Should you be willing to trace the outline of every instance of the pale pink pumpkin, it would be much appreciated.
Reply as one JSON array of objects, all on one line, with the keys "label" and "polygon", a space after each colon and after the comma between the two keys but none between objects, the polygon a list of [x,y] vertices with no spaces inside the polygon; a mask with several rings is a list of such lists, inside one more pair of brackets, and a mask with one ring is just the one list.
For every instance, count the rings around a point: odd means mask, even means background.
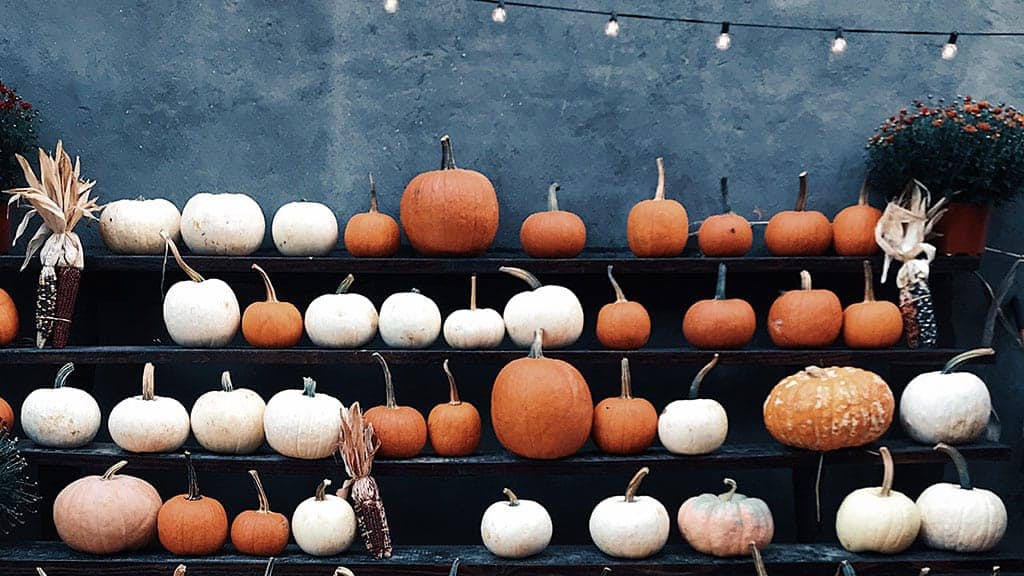
[{"label": "pale pink pumpkin", "polygon": [[677,518],[678,525],[684,538],[697,551],[719,557],[747,556],[752,542],[761,550],[771,543],[774,533],[774,524],[771,512],[764,501],[737,493],[737,485],[734,480],[726,478],[723,482],[729,486],[729,491],[720,495],[706,493],[688,499],[680,507]]}]

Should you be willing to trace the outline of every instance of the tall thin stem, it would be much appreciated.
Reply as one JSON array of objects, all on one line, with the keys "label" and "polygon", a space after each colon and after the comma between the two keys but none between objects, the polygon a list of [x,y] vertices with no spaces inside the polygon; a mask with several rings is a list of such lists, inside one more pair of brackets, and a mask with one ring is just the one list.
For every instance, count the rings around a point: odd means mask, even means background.
[{"label": "tall thin stem", "polygon": [[258,498],[259,505],[258,512],[263,513],[269,513],[270,511],[269,502],[260,477],[257,471],[253,469],[248,471],[248,473],[252,479],[256,489]]},{"label": "tall thin stem", "polygon": [[650,471],[648,467],[642,467],[634,476],[628,484],[624,497],[626,502],[634,502],[638,489],[644,478],[648,475]]},{"label": "tall thin stem", "polygon": [[194,282],[202,282],[206,279],[187,264],[183,259],[177,246],[167,233],[167,232],[161,229],[160,234],[166,244],[170,249],[175,260],[180,269]]},{"label": "tall thin stem", "polygon": [[184,453],[187,475],[188,489],[187,500],[192,501],[200,500],[202,497],[199,488],[197,476],[192,460],[191,452],[186,450]]},{"label": "tall thin stem", "polygon": [[442,136],[440,140],[441,144],[442,152],[441,170],[449,170],[456,169],[453,147],[449,136],[447,134]]},{"label": "tall thin stem", "polygon": [[873,272],[870,260],[864,260],[863,263],[864,287],[864,302],[871,302],[875,301],[875,295],[873,283]]},{"label": "tall thin stem", "polygon": [[372,356],[380,363],[383,373],[385,382],[386,396],[386,407],[390,409],[398,408],[397,407],[392,376],[389,368],[385,360],[381,354],[375,351]]},{"label": "tall thin stem", "polygon": [[720,180],[720,190],[721,196],[722,214],[728,214],[732,212],[732,209],[729,202],[728,178],[723,176]]},{"label": "tall thin stem", "polygon": [[892,456],[888,448],[884,446],[879,449],[883,464],[883,479],[880,491],[880,496],[885,497],[890,496],[894,477],[894,464]]},{"label": "tall thin stem", "polygon": [[377,193],[376,191],[375,182],[372,173],[369,173],[370,193],[370,202],[369,213],[379,213]]},{"label": "tall thin stem", "polygon": [[624,399],[632,399],[631,382],[631,375],[630,371],[629,360],[625,357],[621,359],[620,378],[620,382],[621,390],[620,397]]},{"label": "tall thin stem", "polygon": [[553,183],[549,186],[548,193],[548,211],[559,211],[558,201],[557,197],[557,193],[560,189],[559,183]]},{"label": "tall thin stem", "polygon": [[151,363],[145,363],[142,380],[142,399],[148,401],[153,400],[155,396],[155,366]]},{"label": "tall thin stem", "polygon": [[713,357],[694,377],[690,385],[688,398],[691,400],[697,399],[699,395],[699,390],[704,378],[717,365],[719,358],[719,354],[715,353]]},{"label": "tall thin stem", "polygon": [[799,175],[799,192],[795,210],[798,211],[804,211],[806,207],[807,196],[808,192],[808,173],[805,171]]},{"label": "tall thin stem", "polygon": [[446,358],[443,362],[443,369],[448,379],[450,391],[450,399],[449,404],[455,406],[461,405],[461,401],[459,395],[454,376],[449,366],[449,360]]},{"label": "tall thin stem", "polygon": [[255,263],[252,263],[251,269],[256,271],[261,277],[266,289],[266,302],[278,302],[275,289],[269,277],[262,267]]},{"label": "tall thin stem", "polygon": [[477,274],[471,274],[470,299],[470,310],[477,310]]},{"label": "tall thin stem", "polygon": [[658,172],[658,182],[655,195],[654,200],[665,200],[665,175],[664,162],[662,157],[657,157],[656,161]]},{"label": "tall thin stem", "polygon": [[70,375],[75,369],[75,364],[69,362],[62,366],[55,377],[54,388],[62,388]]},{"label": "tall thin stem", "polygon": [[613,266],[608,264],[607,269],[607,275],[615,293],[616,298],[615,302],[623,302],[627,301],[623,291],[620,286],[613,274]]}]

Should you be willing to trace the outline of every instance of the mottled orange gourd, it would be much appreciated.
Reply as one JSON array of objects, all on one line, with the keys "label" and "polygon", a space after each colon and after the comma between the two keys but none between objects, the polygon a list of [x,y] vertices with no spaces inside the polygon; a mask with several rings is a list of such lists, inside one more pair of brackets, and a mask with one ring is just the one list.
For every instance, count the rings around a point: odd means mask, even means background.
[{"label": "mottled orange gourd", "polygon": [[882,211],[868,204],[868,191],[866,182],[862,185],[859,195],[858,203],[843,209],[836,215],[832,223],[833,239],[836,254],[842,256],[870,256],[878,253],[880,249],[875,238],[875,228],[882,215]]},{"label": "mottled orange gourd", "polygon": [[611,349],[632,350],[641,348],[648,342],[651,332],[651,320],[646,308],[638,302],[628,300],[612,273],[613,268],[610,264],[607,268],[608,277],[616,296],[615,301],[604,305],[599,311],[596,324],[596,334],[599,341],[604,347]]},{"label": "mottled orange gourd", "polygon": [[582,252],[586,242],[586,227],[583,221],[577,214],[559,209],[557,194],[560,188],[557,183],[551,183],[548,192],[548,210],[531,214],[523,222],[520,232],[520,241],[525,252],[532,258],[574,258]]},{"label": "mottled orange gourd", "polygon": [[768,316],[768,331],[773,343],[780,348],[822,348],[833,344],[838,337],[842,328],[843,318],[843,309],[837,296],[829,290],[813,289],[811,275],[806,270],[800,272],[801,286],[799,290],[789,291],[777,298],[770,308]]},{"label": "mottled orange gourd", "polygon": [[665,173],[663,159],[659,157],[656,161],[658,169],[658,185],[653,199],[641,201],[631,209],[627,222],[627,241],[632,252],[639,257],[670,257],[679,256],[685,248],[688,238],[688,215],[683,205],[677,201],[665,198]]},{"label": "mottled orange gourd", "polygon": [[651,446],[657,434],[658,426],[658,413],[649,400],[632,396],[631,377],[628,359],[621,359],[621,396],[603,399],[594,409],[592,435],[595,443],[601,451],[611,454],[634,454],[642,452]]},{"label": "mottled orange gourd", "polygon": [[241,322],[243,336],[250,345],[259,348],[293,348],[303,336],[303,318],[297,307],[288,302],[282,302],[277,299],[276,292],[266,272],[256,263],[251,267],[262,277],[266,291],[266,301],[251,303],[244,311]]},{"label": "mottled orange gourd", "polygon": [[190,452],[184,452],[188,481],[188,492],[172,497],[161,506],[157,519],[157,525],[159,541],[164,548],[173,554],[183,556],[205,556],[219,553],[228,539],[229,527],[226,511],[219,501],[213,498],[203,496],[200,492]]},{"label": "mottled orange gourd", "polygon": [[410,458],[419,454],[427,443],[427,423],[421,413],[411,406],[397,406],[391,372],[383,356],[376,352],[372,355],[381,365],[385,381],[386,397],[386,405],[373,407],[365,412],[364,417],[372,426],[380,442],[379,456],[386,458]]},{"label": "mottled orange gourd", "polygon": [[748,220],[733,211],[728,200],[728,181],[727,177],[722,177],[720,182],[722,206],[722,212],[718,214],[707,217],[700,226],[698,233],[698,244],[701,251],[706,257],[735,257],[744,256],[752,248],[753,236],[752,227]]},{"label": "mottled orange gourd", "polygon": [[725,293],[727,268],[725,263],[719,263],[715,295],[714,299],[701,300],[693,304],[685,313],[682,326],[684,337],[692,345],[701,349],[733,349],[745,347],[752,340],[756,327],[756,319],[754,311],[749,303],[741,299],[725,299]]},{"label": "mottled orange gourd", "polygon": [[347,223],[344,232],[344,242],[346,250],[355,257],[389,257],[395,255],[400,247],[400,230],[397,222],[389,215],[379,211],[378,202],[374,179],[371,173],[369,177],[370,187],[370,204],[368,212],[354,214]]},{"label": "mottled orange gourd", "polygon": [[5,290],[0,289],[0,346],[7,345],[13,342],[17,337],[19,330],[19,315],[15,304],[13,300]]},{"label": "mottled orange gourd", "polygon": [[765,244],[771,254],[777,256],[818,256],[826,253],[832,242],[832,226],[827,217],[819,211],[806,211],[807,185],[807,171],[799,174],[800,188],[795,210],[780,212],[771,218],[765,230]]},{"label": "mottled orange gourd", "polygon": [[449,402],[436,405],[429,414],[427,419],[428,437],[434,452],[441,456],[466,456],[472,454],[480,443],[482,431],[481,417],[478,411],[471,403],[461,400],[454,376],[449,367],[448,359],[444,359],[443,369],[448,379],[450,396]]},{"label": "mottled orange gourd", "polygon": [[864,274],[864,301],[852,304],[844,310],[842,332],[843,339],[847,347],[861,349],[875,349],[890,348],[900,340],[903,332],[903,319],[899,308],[892,302],[875,300],[872,267],[870,261],[865,260],[863,264]]},{"label": "mottled orange gourd", "polygon": [[275,556],[284,551],[288,544],[290,533],[289,521],[285,515],[270,510],[269,503],[257,470],[249,470],[248,472],[254,483],[257,493],[259,506],[257,510],[247,510],[240,513],[231,524],[230,535],[232,544],[240,553],[255,556]]}]

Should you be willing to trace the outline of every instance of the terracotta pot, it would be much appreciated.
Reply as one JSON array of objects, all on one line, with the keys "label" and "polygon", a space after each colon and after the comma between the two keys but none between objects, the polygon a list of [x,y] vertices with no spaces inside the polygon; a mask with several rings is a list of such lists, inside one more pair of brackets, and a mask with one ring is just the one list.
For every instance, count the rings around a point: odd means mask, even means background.
[{"label": "terracotta pot", "polygon": [[948,255],[961,255],[980,256],[984,251],[987,239],[987,232],[991,206],[957,202],[950,202],[949,208],[936,227],[936,231],[944,235],[936,240],[939,251]]}]

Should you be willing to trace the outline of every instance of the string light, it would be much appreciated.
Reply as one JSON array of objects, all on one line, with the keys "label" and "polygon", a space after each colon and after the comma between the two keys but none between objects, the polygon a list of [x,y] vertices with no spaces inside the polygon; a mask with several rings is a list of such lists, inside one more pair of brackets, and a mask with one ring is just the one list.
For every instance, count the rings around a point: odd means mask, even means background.
[{"label": "string light", "polygon": [[957,41],[959,34],[955,31],[950,34],[946,44],[942,47],[941,56],[943,60],[951,60],[955,58],[958,52]]},{"label": "string light", "polygon": [[393,14],[397,12],[399,8],[399,0],[384,0],[383,5],[385,11],[390,14]]},{"label": "string light", "polygon": [[731,37],[729,32],[730,26],[730,22],[722,22],[720,33],[717,37],[715,43],[716,48],[721,51],[725,51],[729,49],[731,45]]},{"label": "string light", "polygon": [[620,28],[617,17],[616,13],[613,11],[610,16],[609,21],[605,24],[604,29],[604,33],[607,37],[612,38],[617,38],[619,34]]},{"label": "string light", "polygon": [[842,28],[838,28],[831,45],[831,53],[833,54],[840,55],[846,51],[848,44],[844,37]]},{"label": "string light", "polygon": [[504,24],[507,20],[507,12],[505,7],[504,0],[500,0],[497,5],[494,9],[491,14],[491,18],[493,22],[500,24]]}]

